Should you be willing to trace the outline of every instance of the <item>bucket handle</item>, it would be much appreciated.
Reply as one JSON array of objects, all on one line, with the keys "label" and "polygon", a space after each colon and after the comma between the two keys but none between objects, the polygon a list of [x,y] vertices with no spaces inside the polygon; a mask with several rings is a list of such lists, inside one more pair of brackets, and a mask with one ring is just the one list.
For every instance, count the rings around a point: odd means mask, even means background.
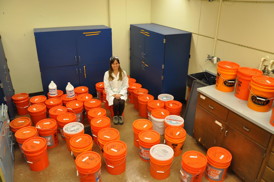
[{"label": "bucket handle", "polygon": [[[250,86],[249,89],[251,95],[257,97],[255,98],[259,97],[252,92]],[[274,97],[270,98],[266,98],[269,100],[274,100]]]}]

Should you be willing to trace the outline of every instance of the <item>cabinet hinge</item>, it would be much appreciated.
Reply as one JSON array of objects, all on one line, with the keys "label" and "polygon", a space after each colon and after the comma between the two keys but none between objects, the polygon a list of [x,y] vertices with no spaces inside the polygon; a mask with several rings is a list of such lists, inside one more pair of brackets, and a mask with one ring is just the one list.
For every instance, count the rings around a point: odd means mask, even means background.
[{"label": "cabinet hinge", "polygon": [[164,37],[163,41],[164,45],[166,43],[166,39]]},{"label": "cabinet hinge", "polygon": [[162,64],[162,69],[164,69],[164,64]]},{"label": "cabinet hinge", "polygon": [[161,80],[165,79],[164,78],[163,74],[161,77]]}]

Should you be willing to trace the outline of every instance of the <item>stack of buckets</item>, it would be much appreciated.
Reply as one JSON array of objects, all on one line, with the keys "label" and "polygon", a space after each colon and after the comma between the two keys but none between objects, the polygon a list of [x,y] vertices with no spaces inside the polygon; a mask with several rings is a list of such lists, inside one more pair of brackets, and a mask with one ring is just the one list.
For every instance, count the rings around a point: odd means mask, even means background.
[{"label": "stack of buckets", "polygon": [[139,140],[138,136],[141,131],[152,130],[152,126],[153,126],[151,121],[146,119],[138,119],[134,121],[132,125],[133,126],[134,138],[134,145],[137,147],[139,147]]},{"label": "stack of buckets", "polygon": [[110,128],[111,126],[111,122],[109,117],[103,116],[101,117],[97,117],[93,118],[90,122],[90,125],[92,133],[93,139],[96,144],[98,144],[98,133],[101,129],[106,128]]},{"label": "stack of buckets", "polygon": [[148,102],[153,100],[155,98],[152,95],[148,94],[144,94],[139,96],[138,97],[138,101],[139,111],[139,115],[142,117],[147,118],[148,116],[147,108],[147,104]]},{"label": "stack of buckets", "polygon": [[93,143],[92,137],[90,135],[86,134],[78,134],[69,139],[69,145],[70,143],[69,147],[74,156],[75,157],[76,157],[83,152],[90,151],[92,151]]},{"label": "stack of buckets", "polygon": [[157,132],[153,130],[147,130],[143,131],[138,134],[139,142],[139,155],[142,160],[146,162],[148,162],[150,158],[149,152],[151,147],[157,144],[160,144],[160,134]]},{"label": "stack of buckets", "polygon": [[67,124],[63,127],[63,132],[66,142],[67,148],[70,152],[71,151],[70,148],[70,139],[74,136],[82,134],[84,134],[84,125],[82,123],[76,122],[72,122]]},{"label": "stack of buckets", "polygon": [[97,98],[102,101],[103,101],[103,94],[104,86],[104,82],[98,82],[98,84],[97,82],[95,86],[96,88],[97,94]]},{"label": "stack of buckets", "polygon": [[19,93],[21,94],[16,94],[12,96],[12,99],[16,106],[18,115],[24,115],[28,114],[28,110],[27,110],[30,104],[29,99],[30,101],[29,96],[29,94],[25,93]]},{"label": "stack of buckets", "polygon": [[18,118],[17,118],[11,121],[9,125],[11,129],[12,132],[14,133],[18,130],[24,127],[31,126],[32,124],[31,119],[28,117],[20,117]]},{"label": "stack of buckets", "polygon": [[159,133],[161,135],[165,134],[164,133],[164,122],[166,117],[170,114],[168,110],[160,108],[161,109],[153,109],[151,112],[151,120],[153,124],[153,129]]}]

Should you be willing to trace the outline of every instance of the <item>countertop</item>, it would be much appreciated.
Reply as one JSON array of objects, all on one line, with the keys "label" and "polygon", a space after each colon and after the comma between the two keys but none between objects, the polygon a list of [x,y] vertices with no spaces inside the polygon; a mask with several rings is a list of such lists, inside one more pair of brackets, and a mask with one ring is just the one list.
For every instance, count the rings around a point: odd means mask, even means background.
[{"label": "countertop", "polygon": [[222,92],[216,89],[214,85],[198,88],[198,91],[211,99],[217,102],[225,107],[241,116],[246,119],[265,130],[271,133],[272,134],[274,134],[274,128],[269,122],[271,115],[272,111],[266,112],[258,112],[251,109],[247,106],[247,101],[241,100],[234,96],[234,92]]}]

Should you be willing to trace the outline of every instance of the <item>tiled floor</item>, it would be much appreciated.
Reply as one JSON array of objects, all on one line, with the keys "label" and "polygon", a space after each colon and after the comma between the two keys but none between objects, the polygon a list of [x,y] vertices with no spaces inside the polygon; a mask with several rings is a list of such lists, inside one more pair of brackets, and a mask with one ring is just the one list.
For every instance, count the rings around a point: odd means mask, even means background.
[{"label": "tiled floor", "polygon": [[[101,168],[102,172],[102,181],[107,182],[154,182],[158,181],[167,182],[175,182],[180,181],[180,175],[179,171],[181,167],[181,155],[175,158],[173,164],[171,168],[171,172],[169,178],[162,180],[157,180],[151,177],[149,170],[150,165],[139,158],[138,153],[138,148],[135,147],[133,143],[133,139],[132,122],[139,118],[138,113],[134,108],[132,104],[127,103],[124,116],[125,120],[125,125],[114,125],[112,126],[120,131],[121,140],[127,143],[128,151],[127,155],[126,170],[123,174],[119,175],[111,175],[106,171],[106,167],[104,161]],[[79,178],[76,174],[76,170],[73,157],[71,156],[66,147],[65,141],[59,137],[59,145],[55,148],[48,150],[48,153],[50,164],[46,169],[40,172],[34,172],[29,169],[28,165],[25,161],[18,148],[15,151],[15,167],[14,176],[15,182],[72,182],[79,181]],[[191,150],[196,150],[205,153],[205,150],[199,145],[196,142],[192,137],[188,136],[184,145],[183,152]],[[225,182],[239,182],[242,181],[233,174],[233,173],[229,172]],[[101,154],[99,148],[94,145],[93,150]],[[204,177],[202,181],[207,181]]]}]

